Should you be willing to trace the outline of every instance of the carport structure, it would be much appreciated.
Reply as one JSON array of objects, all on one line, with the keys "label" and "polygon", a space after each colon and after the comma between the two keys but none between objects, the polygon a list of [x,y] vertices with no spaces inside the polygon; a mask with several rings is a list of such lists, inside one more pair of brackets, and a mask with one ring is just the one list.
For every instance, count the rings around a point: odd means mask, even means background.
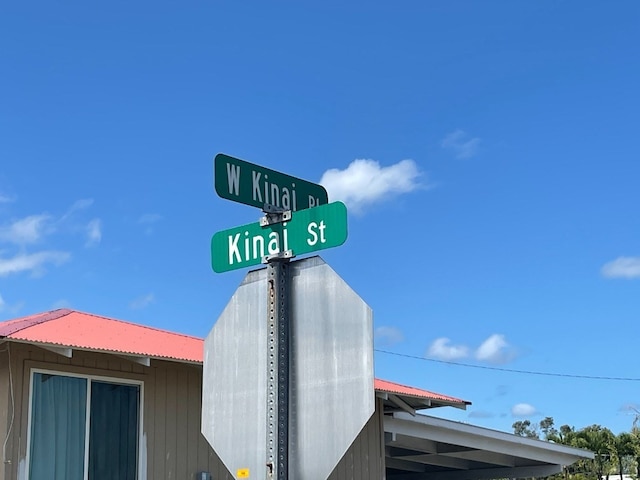
[{"label": "carport structure", "polygon": [[395,412],[384,416],[383,422],[384,432],[386,475],[387,480],[474,480],[500,478],[544,477],[561,472],[563,467],[582,459],[591,459],[594,455],[588,451],[515,435],[440,418],[403,412]]}]

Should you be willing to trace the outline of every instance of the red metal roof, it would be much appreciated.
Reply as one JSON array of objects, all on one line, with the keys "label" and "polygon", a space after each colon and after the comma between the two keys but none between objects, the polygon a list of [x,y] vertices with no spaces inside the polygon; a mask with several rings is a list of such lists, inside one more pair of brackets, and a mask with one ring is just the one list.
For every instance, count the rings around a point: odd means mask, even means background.
[{"label": "red metal roof", "polygon": [[[87,313],[66,309],[52,311],[6,321],[0,323],[0,337],[22,342],[71,348],[109,353],[116,353],[201,364],[203,360],[203,339],[195,337]],[[374,386],[377,391],[465,406],[471,402],[440,394],[375,378]]]},{"label": "red metal roof", "polygon": [[380,392],[388,393],[406,396],[410,396],[423,399],[436,400],[458,404],[470,404],[470,402],[457,398],[404,385],[380,379],[375,379],[375,389]]},{"label": "red metal roof", "polygon": [[0,323],[0,337],[5,337],[13,340],[32,343],[125,354],[198,363],[202,363],[203,355],[203,340],[199,338],[81,312],[65,309],[62,309]]}]

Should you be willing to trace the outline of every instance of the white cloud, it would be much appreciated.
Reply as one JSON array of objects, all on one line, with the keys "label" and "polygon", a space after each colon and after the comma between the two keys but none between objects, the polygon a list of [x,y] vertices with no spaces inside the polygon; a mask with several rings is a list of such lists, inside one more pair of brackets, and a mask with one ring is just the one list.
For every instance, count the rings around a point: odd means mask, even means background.
[{"label": "white cloud", "polygon": [[53,251],[43,251],[31,254],[23,253],[18,254],[11,258],[0,258],[0,276],[6,276],[17,273],[29,271],[36,275],[41,275],[44,271],[44,266],[47,264],[59,265],[69,260],[70,256],[69,252]]},{"label": "white cloud", "polygon": [[537,409],[533,406],[527,403],[519,403],[512,406],[511,412],[513,417],[528,417],[538,414]]},{"label": "white cloud", "polygon": [[2,296],[0,294],[0,311],[3,311],[6,305],[6,304]]},{"label": "white cloud", "polygon": [[421,186],[417,179],[422,175],[416,164],[413,160],[403,160],[393,165],[386,167],[381,167],[377,161],[366,159],[355,159],[345,170],[333,169],[327,170],[319,182],[327,189],[330,201],[342,201],[355,213],[361,212],[366,207],[378,202],[386,200],[394,196],[415,190]]},{"label": "white cloud", "polygon": [[102,224],[100,219],[93,219],[86,225],[87,239],[86,246],[92,246],[100,243],[102,236]]},{"label": "white cloud", "polygon": [[86,199],[81,199],[76,201],[67,211],[60,219],[61,222],[65,220],[78,211],[85,210],[91,206],[94,202],[94,200],[90,198]]},{"label": "white cloud", "polygon": [[603,266],[601,271],[603,276],[607,278],[624,278],[629,279],[640,278],[640,257],[620,257],[615,260],[607,263]]},{"label": "white cloud", "polygon": [[427,357],[450,361],[468,357],[473,353],[474,357],[479,361],[495,364],[502,364],[507,363],[515,358],[516,352],[514,348],[509,345],[505,339],[504,335],[498,334],[493,334],[483,341],[481,345],[473,352],[468,346],[460,344],[452,346],[450,338],[443,337],[436,339],[428,348],[427,353]]},{"label": "white cloud", "polygon": [[0,239],[14,244],[23,245],[37,243],[47,233],[51,233],[53,228],[51,225],[51,216],[47,214],[41,214],[39,215],[33,215],[23,218],[3,227],[0,227]]},{"label": "white cloud", "polygon": [[467,357],[469,353],[468,347],[461,345],[450,345],[450,339],[446,338],[438,338],[430,345],[427,351],[427,356],[429,357],[448,361],[455,360]]},{"label": "white cloud", "polygon": [[484,341],[478,348],[475,353],[476,359],[490,363],[497,364],[503,364],[508,362],[514,358],[514,353],[510,346],[505,339],[504,335],[498,334],[493,334]]},{"label": "white cloud", "polygon": [[86,209],[93,205],[94,201],[91,197],[86,199],[82,199],[78,200],[70,207],[69,212],[74,212],[74,211]]},{"label": "white cloud", "polygon": [[402,331],[397,328],[388,326],[380,326],[375,329],[375,338],[381,345],[385,345],[389,346],[397,344],[403,341],[404,337]]},{"label": "white cloud", "polygon": [[[0,226],[0,240],[22,246],[39,242],[46,236],[57,232],[62,229],[62,224],[75,212],[89,208],[93,203],[93,199],[82,199],[77,201],[69,208],[65,214],[58,218],[46,213],[32,215],[22,218],[4,226]],[[99,232],[94,226],[91,230],[95,233]],[[71,227],[70,231],[74,231],[74,227]]]},{"label": "white cloud", "polygon": [[462,130],[459,129],[449,134],[442,140],[441,145],[443,148],[452,152],[457,159],[466,159],[475,156],[478,150],[481,139],[477,137],[472,137]]},{"label": "white cloud", "polygon": [[85,226],[64,223],[75,212],[89,208],[93,203],[93,199],[82,199],[73,203],[64,215],[58,217],[45,213],[26,216],[7,224],[0,226],[0,242],[17,246],[13,253],[7,250],[0,251],[0,276],[6,276],[23,272],[29,272],[33,275],[38,276],[44,274],[46,266],[50,265],[59,266],[72,258],[69,252],[50,249],[29,253],[26,247],[44,241],[46,237],[60,233],[64,233],[76,235],[80,232],[87,234],[87,245],[98,243],[101,238],[101,225],[100,220],[94,219]]},{"label": "white cloud", "polygon": [[153,293],[150,293],[139,297],[130,302],[130,308],[135,309],[142,309],[146,307],[155,301],[155,297]]},{"label": "white cloud", "polygon": [[14,199],[16,198],[7,195],[5,194],[0,193],[0,204],[3,203],[10,203],[16,200]]}]

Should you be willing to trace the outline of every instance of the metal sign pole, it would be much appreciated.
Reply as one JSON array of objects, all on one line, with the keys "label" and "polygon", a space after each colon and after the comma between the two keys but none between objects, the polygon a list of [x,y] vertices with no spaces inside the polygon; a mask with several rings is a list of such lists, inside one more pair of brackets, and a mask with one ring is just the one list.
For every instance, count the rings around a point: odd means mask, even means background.
[{"label": "metal sign pole", "polygon": [[[289,368],[290,344],[289,297],[288,263],[293,254],[289,250],[266,258],[267,264],[267,336],[268,340],[267,353],[267,480],[289,480],[289,454],[288,450],[289,430],[289,393],[290,373]],[[265,206],[264,210],[266,214],[261,224],[279,223],[291,219],[291,212],[274,211],[273,207]]]},{"label": "metal sign pole", "polygon": [[268,303],[267,394],[267,479],[272,480],[287,480],[289,466],[288,451],[289,407],[289,336],[290,330],[288,310],[288,260],[271,260],[268,265]]}]

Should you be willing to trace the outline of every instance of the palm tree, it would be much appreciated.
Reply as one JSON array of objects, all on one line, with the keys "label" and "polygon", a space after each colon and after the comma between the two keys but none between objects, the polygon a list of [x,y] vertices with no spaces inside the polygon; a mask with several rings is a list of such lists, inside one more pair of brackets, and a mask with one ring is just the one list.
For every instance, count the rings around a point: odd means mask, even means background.
[{"label": "palm tree", "polygon": [[639,427],[640,419],[640,411],[633,407],[630,407],[635,413],[631,431],[631,435],[635,438],[636,444],[638,447],[635,453],[636,469],[636,478],[640,478],[640,425]]},{"label": "palm tree", "polygon": [[[546,424],[542,426],[544,430],[547,426],[549,427],[545,433],[547,440],[559,444],[570,446],[577,446],[576,433],[574,427],[564,424],[558,429],[554,428],[552,422],[550,425],[547,421]],[[562,474],[565,480],[569,480],[570,474],[571,472],[576,470],[581,462],[572,466],[562,466]]]},{"label": "palm tree", "polygon": [[520,436],[531,438],[539,438],[535,425],[533,427],[529,420],[522,421],[517,421],[512,424],[512,428],[514,429],[514,434]]},{"label": "palm tree", "polygon": [[539,423],[540,430],[543,432],[545,440],[550,440],[553,438],[557,437],[558,431],[554,425],[554,421],[553,417],[546,416],[543,420],[542,419]]},{"label": "palm tree", "polygon": [[613,438],[612,447],[612,452],[615,456],[617,461],[618,471],[621,480],[623,477],[623,462],[625,458],[632,457],[634,458],[639,452],[638,438],[630,433],[623,432]]},{"label": "palm tree", "polygon": [[593,425],[584,428],[577,433],[577,446],[588,449],[594,453],[595,457],[592,462],[593,468],[593,472],[597,480],[601,479],[609,469],[612,450],[612,446],[615,437],[610,430],[599,425]]}]

